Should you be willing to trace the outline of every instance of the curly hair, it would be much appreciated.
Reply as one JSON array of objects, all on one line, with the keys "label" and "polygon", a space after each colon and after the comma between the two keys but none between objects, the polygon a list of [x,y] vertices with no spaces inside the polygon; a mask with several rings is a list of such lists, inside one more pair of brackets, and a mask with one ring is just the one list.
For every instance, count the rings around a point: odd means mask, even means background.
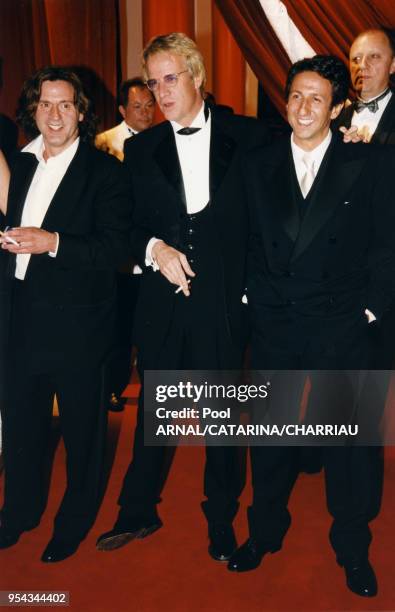
[{"label": "curly hair", "polygon": [[314,57],[303,59],[293,64],[290,69],[287,76],[285,91],[286,100],[288,100],[293,80],[299,74],[303,72],[314,72],[330,82],[332,87],[332,107],[344,102],[347,98],[350,86],[350,78],[348,69],[342,60],[336,56],[330,55],[315,55]]},{"label": "curly hair", "polygon": [[35,116],[38,103],[40,99],[42,84],[46,81],[64,81],[70,83],[74,90],[74,103],[79,113],[83,114],[83,119],[79,124],[79,134],[82,141],[88,142],[92,142],[96,133],[97,119],[92,109],[92,103],[85,94],[81,80],[70,68],[61,66],[46,66],[35,73],[25,81],[18,103],[16,114],[17,123],[21,126],[23,130],[28,137],[36,137],[39,133],[35,120]]},{"label": "curly hair", "polygon": [[195,42],[184,33],[174,32],[168,34],[155,37],[150,40],[144,49],[142,55],[142,67],[144,78],[147,79],[147,69],[146,65],[149,57],[158,53],[163,52],[171,53],[185,57],[188,70],[192,78],[201,78],[201,83],[200,90],[203,95],[206,79],[206,72],[203,57]]}]

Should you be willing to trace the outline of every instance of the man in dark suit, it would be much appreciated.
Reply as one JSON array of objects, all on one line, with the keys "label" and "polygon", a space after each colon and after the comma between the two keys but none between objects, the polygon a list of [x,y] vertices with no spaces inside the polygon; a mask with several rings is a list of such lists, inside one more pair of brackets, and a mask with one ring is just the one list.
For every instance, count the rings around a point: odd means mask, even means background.
[{"label": "man in dark suit", "polygon": [[357,97],[352,103],[343,110],[335,122],[334,128],[342,127],[352,131],[356,130],[359,137],[366,142],[370,142],[374,144],[395,144],[395,98],[392,87],[391,78],[395,71],[395,44],[393,34],[385,30],[368,30],[359,34],[352,44],[349,55],[350,63],[350,70],[352,85]]},{"label": "man in dark suit", "polygon": [[[346,67],[333,56],[317,56],[294,64],[288,76],[286,91],[288,119],[293,131],[291,137],[277,142],[272,147],[259,149],[248,157],[246,168],[246,182],[251,210],[253,232],[248,284],[248,296],[252,317],[252,368],[268,370],[363,370],[369,368],[371,327],[379,321],[393,295],[395,264],[394,243],[395,209],[392,205],[391,179],[394,169],[393,156],[380,156],[380,150],[360,144],[348,145],[331,135],[330,122],[338,116],[347,95],[349,79]],[[371,538],[368,522],[378,513],[380,502],[380,460],[378,448],[358,446],[326,446],[323,451],[328,508],[333,518],[330,539],[340,565],[344,566],[349,588],[359,595],[373,596],[377,590],[375,575],[368,559],[368,549]],[[289,496],[297,476],[296,447],[288,446],[270,447],[256,446],[251,448],[254,495],[249,511],[250,539],[231,557],[228,568],[232,571],[247,571],[257,567],[265,553],[279,550],[291,521],[287,506]]]},{"label": "man in dark suit", "polygon": [[[131,173],[135,209],[132,242],[138,260],[144,269],[135,322],[138,363],[141,375],[145,370],[198,369],[203,370],[236,369],[241,366],[246,339],[247,327],[243,303],[248,222],[240,173],[241,154],[253,145],[267,140],[266,131],[256,120],[219,113],[205,106],[202,95],[205,79],[205,70],[202,57],[194,42],[184,35],[175,33],[155,38],[145,48],[143,68],[147,81],[167,121],[133,138],[125,147],[125,164]],[[114,529],[98,538],[98,547],[101,551],[117,548],[135,538],[145,537],[162,526],[156,507],[159,501],[161,478],[165,462],[165,448],[144,446],[143,392],[140,397],[133,460],[126,475],[119,501],[121,508]],[[214,559],[226,560],[236,547],[232,523],[238,507],[238,498],[242,485],[236,449],[206,447],[205,492],[207,499],[202,505],[209,526],[210,554]]]},{"label": "man in dark suit", "polygon": [[106,414],[102,396],[103,366],[113,344],[116,307],[115,269],[129,253],[130,208],[129,183],[121,163],[90,145],[95,125],[90,105],[78,77],[68,69],[50,66],[39,71],[26,82],[20,100],[19,119],[25,130],[36,138],[19,153],[12,169],[6,223],[11,229],[2,238],[2,257],[7,257],[8,276],[12,291],[10,332],[8,342],[3,428],[5,472],[5,496],[1,514],[0,549],[15,545],[22,533],[38,526],[46,501],[46,463],[54,394],[58,400],[61,429],[66,450],[67,488],[56,517],[53,535],[41,558],[45,562],[59,561],[73,554],[91,526],[97,510],[106,424]]},{"label": "man in dark suit", "polygon": [[[134,345],[132,334],[134,315],[140,283],[141,269],[131,258],[118,271],[118,327],[119,331],[116,350],[113,361],[108,371],[111,394],[108,405],[108,409],[115,412],[123,410],[126,400],[121,396],[131,377],[132,363],[132,349]],[[123,82],[119,89],[119,104],[118,109],[124,120],[113,128],[97,135],[95,141],[96,147],[116,156],[121,162],[124,158],[124,144],[126,140],[151,127],[154,121],[155,105],[155,99],[152,92],[148,90],[145,83],[141,77],[134,77]]]},{"label": "man in dark suit", "polygon": [[[4,228],[4,217],[6,209],[9,181],[9,168],[1,150],[0,151],[0,227]],[[4,271],[3,262],[0,261],[0,329],[6,329],[8,321],[7,317],[8,303],[8,296],[5,290],[5,284],[3,278]],[[4,380],[5,349],[4,336],[0,335],[0,381]],[[3,466],[1,424],[1,414],[0,416],[0,473],[2,472]],[[0,383],[0,406],[2,401],[3,388],[3,384]]]},{"label": "man in dark suit", "polygon": [[[395,70],[395,44],[394,33],[387,30],[381,29],[362,32],[354,41],[350,49],[350,73],[353,88],[357,96],[353,103],[343,110],[333,124],[333,130],[340,129],[344,132],[346,141],[355,135],[366,143],[388,145],[395,145],[395,98],[392,81]],[[395,309],[392,304],[383,317],[380,327],[380,354],[377,358],[378,366],[382,360],[392,367],[395,357]]]}]

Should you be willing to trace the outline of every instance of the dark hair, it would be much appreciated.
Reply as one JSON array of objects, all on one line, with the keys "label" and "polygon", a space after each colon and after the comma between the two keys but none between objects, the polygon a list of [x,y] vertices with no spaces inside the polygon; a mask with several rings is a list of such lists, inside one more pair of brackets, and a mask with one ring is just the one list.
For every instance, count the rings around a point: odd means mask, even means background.
[{"label": "dark hair", "polygon": [[74,90],[74,103],[79,113],[83,114],[83,119],[79,124],[79,134],[82,141],[91,142],[95,136],[97,123],[97,119],[93,112],[91,103],[84,91],[82,83],[79,77],[70,68],[59,66],[48,66],[39,70],[25,81],[18,103],[16,114],[17,122],[22,128],[27,136],[34,137],[39,134],[35,119],[35,115],[38,103],[40,98],[42,85],[46,81],[64,81],[70,83]]},{"label": "dark hair", "polygon": [[124,81],[119,87],[118,100],[118,104],[126,108],[128,101],[129,90],[133,87],[137,87],[145,90],[149,92],[154,102],[155,99],[151,91],[147,87],[142,77],[134,77]]},{"label": "dark hair", "polygon": [[346,100],[350,86],[350,78],[348,69],[341,59],[335,56],[329,55],[315,55],[314,57],[302,59],[292,65],[288,73],[285,90],[285,94],[287,101],[289,96],[293,80],[299,74],[307,71],[316,73],[331,83],[332,89],[332,107]]},{"label": "dark hair", "polygon": [[203,98],[205,102],[211,106],[215,106],[216,104],[216,99],[213,93],[209,91],[205,90],[207,91],[204,91]]}]

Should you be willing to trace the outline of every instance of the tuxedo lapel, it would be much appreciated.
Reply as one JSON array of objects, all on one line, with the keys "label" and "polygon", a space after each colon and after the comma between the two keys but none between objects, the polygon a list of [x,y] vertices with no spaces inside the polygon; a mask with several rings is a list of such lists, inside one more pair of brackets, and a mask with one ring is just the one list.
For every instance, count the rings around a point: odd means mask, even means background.
[{"label": "tuxedo lapel", "polygon": [[293,196],[293,189],[292,178],[294,170],[289,138],[277,143],[277,149],[270,149],[270,158],[266,161],[257,160],[257,164],[255,175],[258,179],[255,186],[256,209],[260,212],[262,229],[265,233],[267,223],[265,219],[267,214],[278,222],[292,241],[296,242],[300,226],[300,212]]},{"label": "tuxedo lapel", "polygon": [[333,213],[337,206],[345,204],[345,199],[363,168],[364,160],[360,159],[346,160],[343,154],[345,147],[352,147],[358,145],[347,145],[334,139],[331,144],[322,163],[316,179],[318,183],[315,190],[303,219],[301,227],[292,257],[292,262],[303,253]]},{"label": "tuxedo lapel", "polygon": [[89,170],[87,156],[87,145],[80,143],[76,153],[69,166],[52,199],[42,223],[42,227],[51,231],[54,229],[66,226],[68,218],[72,215],[76,207],[81,206],[86,182],[89,178]]},{"label": "tuxedo lapel", "polygon": [[295,173],[290,144],[288,143],[282,162],[276,169],[274,173],[272,183],[273,194],[271,199],[275,204],[277,214],[284,229],[293,242],[295,242],[300,230],[301,216],[297,201],[293,194],[294,188],[292,179]]},{"label": "tuxedo lapel", "polygon": [[236,143],[234,139],[223,131],[219,121],[213,112],[211,130],[209,184],[210,194],[210,200],[212,201],[223,180],[235,153]]},{"label": "tuxedo lapel", "polygon": [[167,133],[162,141],[158,145],[154,153],[154,159],[161,170],[166,180],[173,188],[177,193],[182,203],[185,210],[187,206],[184,185],[173,131],[169,122],[168,126]]},{"label": "tuxedo lapel", "polygon": [[374,133],[371,140],[371,143],[376,144],[395,144],[395,92],[393,92],[391,98],[386,107]]},{"label": "tuxedo lapel", "polygon": [[10,190],[9,205],[6,216],[8,225],[15,228],[21,224],[22,213],[27,194],[29,190],[33,177],[38,165],[38,161],[35,155],[31,153],[20,153],[21,163],[17,165],[18,170],[13,179]]},{"label": "tuxedo lapel", "polygon": [[345,126],[347,129],[351,127],[352,115],[353,117],[354,109],[354,105],[353,103],[346,107],[345,107],[343,111],[339,120],[336,120],[336,124],[338,127]]}]

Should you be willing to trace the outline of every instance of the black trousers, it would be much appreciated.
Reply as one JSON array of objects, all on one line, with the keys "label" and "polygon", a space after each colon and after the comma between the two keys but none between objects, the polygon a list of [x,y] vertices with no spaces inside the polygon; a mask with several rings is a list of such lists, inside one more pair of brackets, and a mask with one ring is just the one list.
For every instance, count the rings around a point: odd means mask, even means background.
[{"label": "black trousers", "polygon": [[[240,368],[242,353],[233,346],[226,334],[225,323],[218,321],[216,314],[216,301],[214,297],[204,306],[199,299],[187,298],[179,293],[174,312],[173,321],[159,355],[155,359],[155,366],[139,363],[141,381],[144,368],[171,370],[192,369],[211,370]],[[120,518],[141,516],[148,517],[156,517],[156,506],[160,500],[160,494],[168,466],[169,448],[144,445],[144,389],[142,389],[139,400],[138,415],[133,448],[133,459],[127,471],[118,503],[121,505]],[[229,447],[219,447],[207,446],[204,479],[204,492],[207,499],[202,502],[202,509],[209,523],[231,523],[238,509],[238,498],[245,483],[245,476],[240,459],[240,449]],[[192,291],[198,294],[199,289],[194,278]]]},{"label": "black trousers", "polygon": [[132,334],[135,309],[140,285],[141,275],[128,273],[117,273],[117,329],[114,349],[112,358],[108,365],[106,376],[109,393],[113,393],[118,396],[122,394],[130,379],[132,368],[132,349],[134,344]]},{"label": "black trousers", "polygon": [[37,525],[45,508],[48,467],[48,453],[51,436],[52,409],[55,392],[58,401],[61,431],[66,451],[66,466],[67,484],[65,493],[55,518],[54,534],[65,539],[82,539],[92,525],[98,506],[101,479],[106,427],[106,412],[102,407],[100,370],[85,370],[76,372],[20,376],[7,375],[3,420],[3,429],[5,476],[5,489],[4,504],[1,515],[3,524],[12,529],[21,530]]},{"label": "black trousers", "polygon": [[[379,512],[381,499],[383,472],[383,455],[381,447],[345,446],[328,446],[323,449],[323,461],[325,472],[326,496],[328,509],[333,518],[330,534],[330,540],[339,562],[353,555],[366,556],[371,539],[369,523]],[[288,501],[298,474],[300,448],[288,446],[274,447],[255,446],[250,449],[252,469],[253,501],[248,510],[250,534],[261,543],[273,550],[280,548],[284,537],[291,523],[291,517],[288,510]],[[343,342],[337,345],[328,340],[327,344],[314,341],[314,333],[310,336],[312,340],[302,346],[301,351],[281,349],[275,352],[256,334],[253,339],[252,360],[253,368],[298,370],[311,369],[368,369],[370,364],[371,331],[366,324],[356,325],[352,333],[342,338]],[[299,407],[300,396],[292,398]]]},{"label": "black trousers", "polygon": [[10,343],[7,353],[7,364],[4,389],[4,404],[2,408],[5,479],[4,504],[1,513],[2,524],[16,531],[30,528],[38,524],[45,508],[48,478],[48,452],[50,443],[53,402],[56,393],[58,403],[61,430],[66,452],[66,466],[67,484],[65,493],[55,518],[54,534],[63,539],[82,539],[90,528],[98,508],[104,451],[107,414],[102,396],[103,382],[102,366],[89,364],[79,370],[65,367],[41,368],[27,347],[32,348],[29,338],[29,314],[29,294],[23,283],[15,283],[15,290],[12,303]]}]

